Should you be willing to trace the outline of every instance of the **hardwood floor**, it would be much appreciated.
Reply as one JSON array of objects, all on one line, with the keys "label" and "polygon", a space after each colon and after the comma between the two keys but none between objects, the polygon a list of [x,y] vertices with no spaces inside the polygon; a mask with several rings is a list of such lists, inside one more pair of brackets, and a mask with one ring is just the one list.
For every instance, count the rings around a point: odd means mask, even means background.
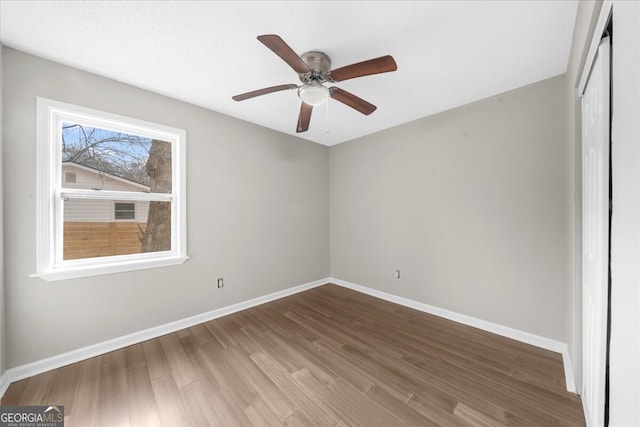
[{"label": "hardwood floor", "polygon": [[361,426],[585,426],[580,397],[566,392],[561,355],[332,285],[326,285],[14,383],[6,392],[1,404],[64,404],[66,426]]}]

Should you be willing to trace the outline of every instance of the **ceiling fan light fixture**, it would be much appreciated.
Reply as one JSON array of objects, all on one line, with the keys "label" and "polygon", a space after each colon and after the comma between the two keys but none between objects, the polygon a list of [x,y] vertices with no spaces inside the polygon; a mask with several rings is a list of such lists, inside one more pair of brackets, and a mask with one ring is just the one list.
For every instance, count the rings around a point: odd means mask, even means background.
[{"label": "ceiling fan light fixture", "polygon": [[307,104],[312,106],[316,106],[320,105],[324,103],[328,100],[329,96],[329,89],[324,86],[320,83],[316,81],[311,82],[303,85],[298,89],[298,95],[301,100]]}]

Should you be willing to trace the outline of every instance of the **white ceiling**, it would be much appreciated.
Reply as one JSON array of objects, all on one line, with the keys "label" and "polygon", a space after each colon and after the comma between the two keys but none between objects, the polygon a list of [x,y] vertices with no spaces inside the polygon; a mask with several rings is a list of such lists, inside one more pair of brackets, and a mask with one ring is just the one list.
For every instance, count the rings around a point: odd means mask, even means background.
[{"label": "white ceiling", "polygon": [[326,145],[332,145],[388,128],[566,72],[578,1],[366,1],[248,1],[20,1],[0,0],[0,42],[7,46],[185,101],[276,130],[294,135],[300,102],[294,91],[278,92],[240,102],[233,101],[230,96],[265,87],[291,83],[300,84],[296,72],[255,38],[261,34],[278,34],[299,54],[312,50],[323,51],[330,56],[334,68],[388,54],[394,57],[398,65],[396,72],[363,77],[334,84],[378,106],[370,116],[365,116],[336,101],[314,109],[309,131],[297,136]]}]

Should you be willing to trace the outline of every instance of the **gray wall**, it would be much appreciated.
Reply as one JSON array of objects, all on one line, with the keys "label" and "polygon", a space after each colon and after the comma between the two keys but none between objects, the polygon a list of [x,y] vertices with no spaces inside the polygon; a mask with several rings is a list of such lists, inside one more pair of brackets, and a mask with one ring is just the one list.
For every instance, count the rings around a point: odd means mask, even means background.
[{"label": "gray wall", "polygon": [[[4,113],[5,243],[7,344],[6,367],[13,367],[284,289],[329,276],[329,149],[162,96],[6,48],[2,60],[4,91]],[[55,282],[28,277],[35,269],[36,236],[35,231],[36,144],[35,139],[36,95],[185,129],[187,133],[188,241],[190,260],[181,266]],[[217,276],[225,276],[225,287],[219,291],[215,285]]]},{"label": "gray wall", "polygon": [[[565,78],[558,77],[328,149],[168,98],[5,48],[3,66],[5,114],[4,144],[5,218],[6,302],[6,367],[12,367],[322,278],[331,276],[561,341],[568,340],[570,295],[566,285],[573,278],[571,219],[570,151],[565,146]],[[190,260],[182,266],[57,282],[28,278],[35,270],[35,96],[41,96],[187,129],[188,139],[188,231]],[[226,277],[223,291],[214,287],[217,276]],[[401,279],[392,278],[395,268],[401,269]]]},{"label": "gray wall", "polygon": [[[571,274],[569,247],[570,232],[567,225],[568,175],[565,141],[565,78],[560,76],[491,98],[333,147],[331,151],[331,273],[333,277],[556,340],[567,341],[567,283]],[[395,268],[401,269],[401,279],[392,278]]]}]

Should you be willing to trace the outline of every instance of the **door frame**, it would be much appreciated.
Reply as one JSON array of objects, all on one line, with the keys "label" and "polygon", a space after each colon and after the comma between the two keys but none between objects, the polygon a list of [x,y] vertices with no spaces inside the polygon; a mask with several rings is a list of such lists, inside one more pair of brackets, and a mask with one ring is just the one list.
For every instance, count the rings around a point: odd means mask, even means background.
[{"label": "door frame", "polygon": [[[613,0],[605,0],[602,5],[594,31],[590,45],[581,73],[578,86],[576,88],[578,98],[581,99],[586,88],[597,55],[601,40],[605,37],[612,20]],[[608,390],[609,366],[609,353],[611,322],[611,297],[610,293],[611,285],[611,225],[612,221],[611,214],[612,181],[611,146],[609,146],[609,157],[607,166],[609,177],[609,211],[607,229],[607,272],[608,278],[606,323],[605,359],[604,422],[608,423],[609,407],[608,402],[609,394]],[[580,355],[582,370],[581,380],[578,389],[579,394],[584,395],[584,377],[585,369],[583,349],[584,344],[583,339],[584,326],[582,322],[583,318],[583,292],[584,278],[581,273],[584,269],[580,268],[580,277],[579,288],[574,291],[580,296],[573,301],[582,314],[573,322],[580,322],[580,328],[573,328],[574,343],[582,343],[576,348]],[[614,94],[610,87],[609,100],[609,145],[611,142],[612,128],[611,124],[612,108],[611,98]],[[581,243],[580,250],[576,252],[582,266],[584,236],[582,232],[582,225],[580,225]],[[583,406],[586,419],[588,414],[583,400]],[[582,169],[583,155],[581,149],[580,165]],[[582,180],[578,191],[582,192],[583,187]],[[610,83],[613,78],[613,73],[609,73]],[[610,45],[613,50],[613,38]],[[590,426],[588,418],[586,425]],[[611,55],[609,61],[613,60]],[[580,224],[584,221],[583,217]]]}]

